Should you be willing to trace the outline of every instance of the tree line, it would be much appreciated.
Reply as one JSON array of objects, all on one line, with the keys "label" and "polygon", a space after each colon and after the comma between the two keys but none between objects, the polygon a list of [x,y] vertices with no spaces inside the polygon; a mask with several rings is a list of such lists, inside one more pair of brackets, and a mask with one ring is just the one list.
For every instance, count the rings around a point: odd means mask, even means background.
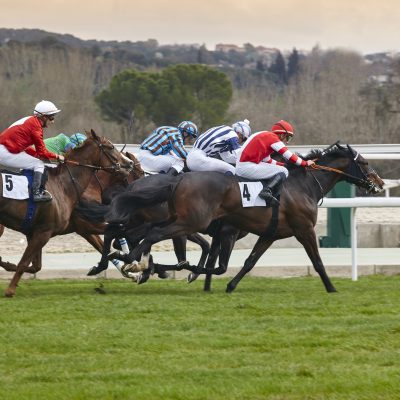
[{"label": "tree line", "polygon": [[[118,142],[132,142],[128,129],[129,119],[133,110],[139,121],[135,133],[135,141],[148,135],[154,126],[191,117],[203,130],[213,124],[230,123],[242,118],[250,119],[253,131],[269,128],[275,120],[285,118],[292,122],[297,132],[296,144],[327,144],[338,139],[350,143],[385,143],[398,142],[400,127],[399,113],[400,107],[400,61],[393,59],[384,82],[372,78],[375,74],[362,56],[354,52],[338,50],[325,51],[316,47],[307,55],[300,56],[294,49],[288,58],[278,52],[275,61],[269,66],[255,62],[253,68],[244,68],[221,65],[205,65],[207,54],[203,51],[203,63],[176,64],[163,68],[154,65],[147,69],[128,57],[121,58],[93,50],[93,47],[80,48],[67,45],[54,40],[26,43],[12,41],[0,46],[0,84],[2,89],[0,123],[2,130],[16,119],[29,113],[35,103],[43,98],[51,99],[63,109],[54,128],[47,134],[63,131],[71,132],[94,128]],[[118,98],[118,88],[126,78],[131,86],[129,99]],[[247,58],[253,52],[248,45]]]}]

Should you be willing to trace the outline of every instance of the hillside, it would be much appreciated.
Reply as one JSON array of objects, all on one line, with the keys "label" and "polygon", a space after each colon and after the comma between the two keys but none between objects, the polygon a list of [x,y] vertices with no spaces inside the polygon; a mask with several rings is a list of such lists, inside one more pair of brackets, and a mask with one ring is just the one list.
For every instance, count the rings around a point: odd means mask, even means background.
[{"label": "hillside", "polygon": [[227,73],[233,85],[234,95],[228,118],[233,121],[240,118],[250,118],[253,131],[268,129],[275,120],[285,118],[293,122],[298,133],[295,142],[299,144],[328,143],[340,139],[345,142],[354,143],[398,142],[400,135],[399,101],[400,63],[396,54],[376,54],[363,57],[356,53],[334,50],[326,51],[316,48],[308,53],[298,53],[296,68],[290,63],[294,53],[282,55],[279,63],[279,50],[253,46],[248,43],[242,46],[219,45],[215,52],[198,45],[182,45],[160,46],[155,39],[136,42],[83,40],[68,34],[59,34],[33,29],[0,29],[0,85],[2,89],[0,123],[0,130],[31,111],[34,104],[41,99],[51,99],[63,110],[52,129],[45,134],[52,135],[62,131],[68,133],[92,128],[118,142],[136,142],[148,134],[150,127],[140,127],[133,137],[128,135],[127,124],[123,126],[103,119],[94,102],[94,98],[99,91],[107,86],[114,75],[128,67],[146,71],[156,71],[168,65],[180,63],[198,63],[211,65]]}]

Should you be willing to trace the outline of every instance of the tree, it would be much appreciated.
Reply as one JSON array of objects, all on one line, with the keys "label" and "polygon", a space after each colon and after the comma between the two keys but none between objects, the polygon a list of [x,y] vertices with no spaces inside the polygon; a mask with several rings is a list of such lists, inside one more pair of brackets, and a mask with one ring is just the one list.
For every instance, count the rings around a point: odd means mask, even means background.
[{"label": "tree", "polygon": [[271,65],[269,68],[269,72],[270,72],[276,75],[280,83],[287,83],[287,81],[286,66],[285,61],[280,51],[277,51],[277,56],[275,60]]},{"label": "tree", "polygon": [[132,112],[134,109],[136,117],[140,120],[146,120],[149,115],[149,110],[151,106],[156,100],[156,93],[157,81],[155,75],[130,69],[122,72],[114,76],[111,81],[108,89],[103,90],[95,99],[96,103],[99,105],[104,117],[109,120],[115,121],[120,124],[124,124],[128,122]]},{"label": "tree", "polygon": [[213,64],[214,62],[214,60],[211,52],[207,50],[206,46],[204,44],[199,48],[198,53],[198,63],[201,64]]},{"label": "tree", "polygon": [[287,70],[287,76],[288,80],[293,77],[297,75],[299,71],[299,58],[298,51],[294,48],[288,59]]},{"label": "tree", "polygon": [[185,65],[181,64],[168,67],[160,73],[144,72],[133,70],[126,70],[114,76],[108,88],[104,90],[96,97],[96,101],[106,118],[117,122],[122,125],[127,125],[132,112],[134,110],[136,118],[140,121],[142,126],[151,122],[157,125],[177,125],[181,120],[192,119],[201,129],[224,122],[232,95],[232,85],[225,74],[213,68],[202,65]]}]

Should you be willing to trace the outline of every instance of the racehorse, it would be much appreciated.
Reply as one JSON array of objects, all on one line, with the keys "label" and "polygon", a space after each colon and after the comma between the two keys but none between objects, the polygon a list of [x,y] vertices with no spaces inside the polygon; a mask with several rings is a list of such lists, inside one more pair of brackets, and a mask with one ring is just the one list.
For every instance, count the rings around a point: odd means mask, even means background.
[{"label": "racehorse", "polygon": [[[64,163],[49,171],[48,189],[53,195],[53,201],[38,204],[29,231],[25,231],[28,240],[28,244],[17,266],[16,271],[5,293],[8,298],[14,296],[17,285],[22,275],[29,266],[32,260],[41,254],[41,250],[52,236],[67,233],[71,223],[71,216],[75,206],[80,200],[83,193],[89,184],[96,170],[103,170],[112,174],[117,174],[127,177],[133,166],[133,162],[121,154],[107,138],[98,136],[92,129],[83,145],[72,150],[68,154]],[[22,232],[22,226],[27,210],[27,201],[15,200],[1,197],[0,202],[0,223],[11,229]]]},{"label": "racehorse", "polygon": [[[127,239],[131,246],[137,245],[150,224],[161,223],[169,218],[169,212],[167,203],[160,201],[158,205],[141,208],[135,215],[131,215],[130,225],[121,231],[119,235],[110,234],[107,229],[104,233],[104,244],[103,255],[97,266],[92,267],[88,273],[89,276],[95,275],[107,269],[108,265],[108,260],[107,255],[110,251],[112,239],[123,237]],[[163,273],[168,270],[179,270],[183,269],[189,265],[186,260],[186,243],[187,239],[197,244],[201,247],[202,252],[199,263],[200,268],[204,266],[210,249],[208,242],[198,233],[194,232],[193,233],[172,238],[175,252],[178,260],[178,264],[173,266],[156,265],[156,272]],[[110,208],[95,202],[82,202],[75,208],[75,212],[80,215],[81,220],[98,224],[104,221],[104,211]],[[166,174],[157,174],[132,182],[124,191],[129,191],[133,189],[140,190],[142,179],[149,179],[159,187],[168,187],[180,178]],[[147,269],[137,283],[144,283],[149,277],[151,270]],[[129,229],[140,230],[143,234],[132,239],[130,233]],[[110,254],[121,254],[118,250]],[[129,271],[129,264],[124,270]],[[109,258],[115,258],[110,256]]]},{"label": "racehorse", "polygon": [[[81,196],[81,200],[101,202],[103,194],[111,187],[117,189],[124,187],[131,182],[144,176],[144,174],[139,162],[133,154],[126,151],[124,155],[132,161],[133,167],[127,178],[118,174],[111,174],[103,170],[95,170],[87,187]],[[99,235],[104,233],[105,228],[105,224],[95,224],[81,218],[79,214],[74,209],[71,215],[70,223],[66,229],[59,234],[77,233],[89,242],[97,251],[102,252],[103,242]],[[32,265],[26,268],[25,272],[31,273],[35,273],[41,270],[42,266],[42,253],[40,250],[33,258]],[[17,267],[14,263],[3,261],[0,256],[0,266],[9,271],[16,271]],[[0,224],[0,238],[3,234],[4,230],[4,226]]]},{"label": "racehorse", "polygon": [[[316,236],[314,229],[317,219],[318,203],[334,186],[339,181],[345,180],[358,186],[370,193],[376,193],[382,190],[384,182],[372,168],[368,166],[368,162],[350,146],[342,146],[338,142],[323,151],[314,150],[303,159],[314,159],[317,165],[314,169],[307,169],[289,165],[290,173],[282,188],[279,207],[242,207],[242,197],[236,177],[230,177],[213,172],[203,173],[185,173],[169,190],[149,184],[146,188],[145,177],[141,182],[140,190],[121,194],[112,201],[110,210],[106,217],[110,227],[128,224],[130,216],[143,206],[145,200],[147,204],[154,204],[162,198],[168,198],[170,218],[168,222],[151,227],[143,241],[127,255],[119,258],[128,263],[140,257],[154,243],[181,235],[205,231],[213,220],[220,219],[238,229],[256,234],[259,238],[241,270],[227,285],[226,292],[232,292],[245,274],[251,270],[264,252],[277,240],[293,236],[302,244],[328,292],[336,291],[327,274],[319,254]],[[225,265],[221,265],[213,271],[207,268],[195,272],[222,274],[226,271],[228,259],[224,259]],[[223,244],[224,237],[218,237],[222,247],[230,244]]]}]

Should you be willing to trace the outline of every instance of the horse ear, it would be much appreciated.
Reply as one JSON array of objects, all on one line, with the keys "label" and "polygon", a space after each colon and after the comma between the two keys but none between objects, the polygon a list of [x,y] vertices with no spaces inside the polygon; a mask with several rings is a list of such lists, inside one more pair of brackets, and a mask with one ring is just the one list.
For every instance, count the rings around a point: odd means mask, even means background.
[{"label": "horse ear", "polygon": [[348,144],[346,144],[347,148],[352,156],[354,156],[356,153],[354,149]]},{"label": "horse ear", "polygon": [[98,135],[97,135],[93,129],[91,129],[90,132],[89,132],[85,130],[86,135],[89,136],[90,136],[97,141],[101,140],[100,139]]}]

